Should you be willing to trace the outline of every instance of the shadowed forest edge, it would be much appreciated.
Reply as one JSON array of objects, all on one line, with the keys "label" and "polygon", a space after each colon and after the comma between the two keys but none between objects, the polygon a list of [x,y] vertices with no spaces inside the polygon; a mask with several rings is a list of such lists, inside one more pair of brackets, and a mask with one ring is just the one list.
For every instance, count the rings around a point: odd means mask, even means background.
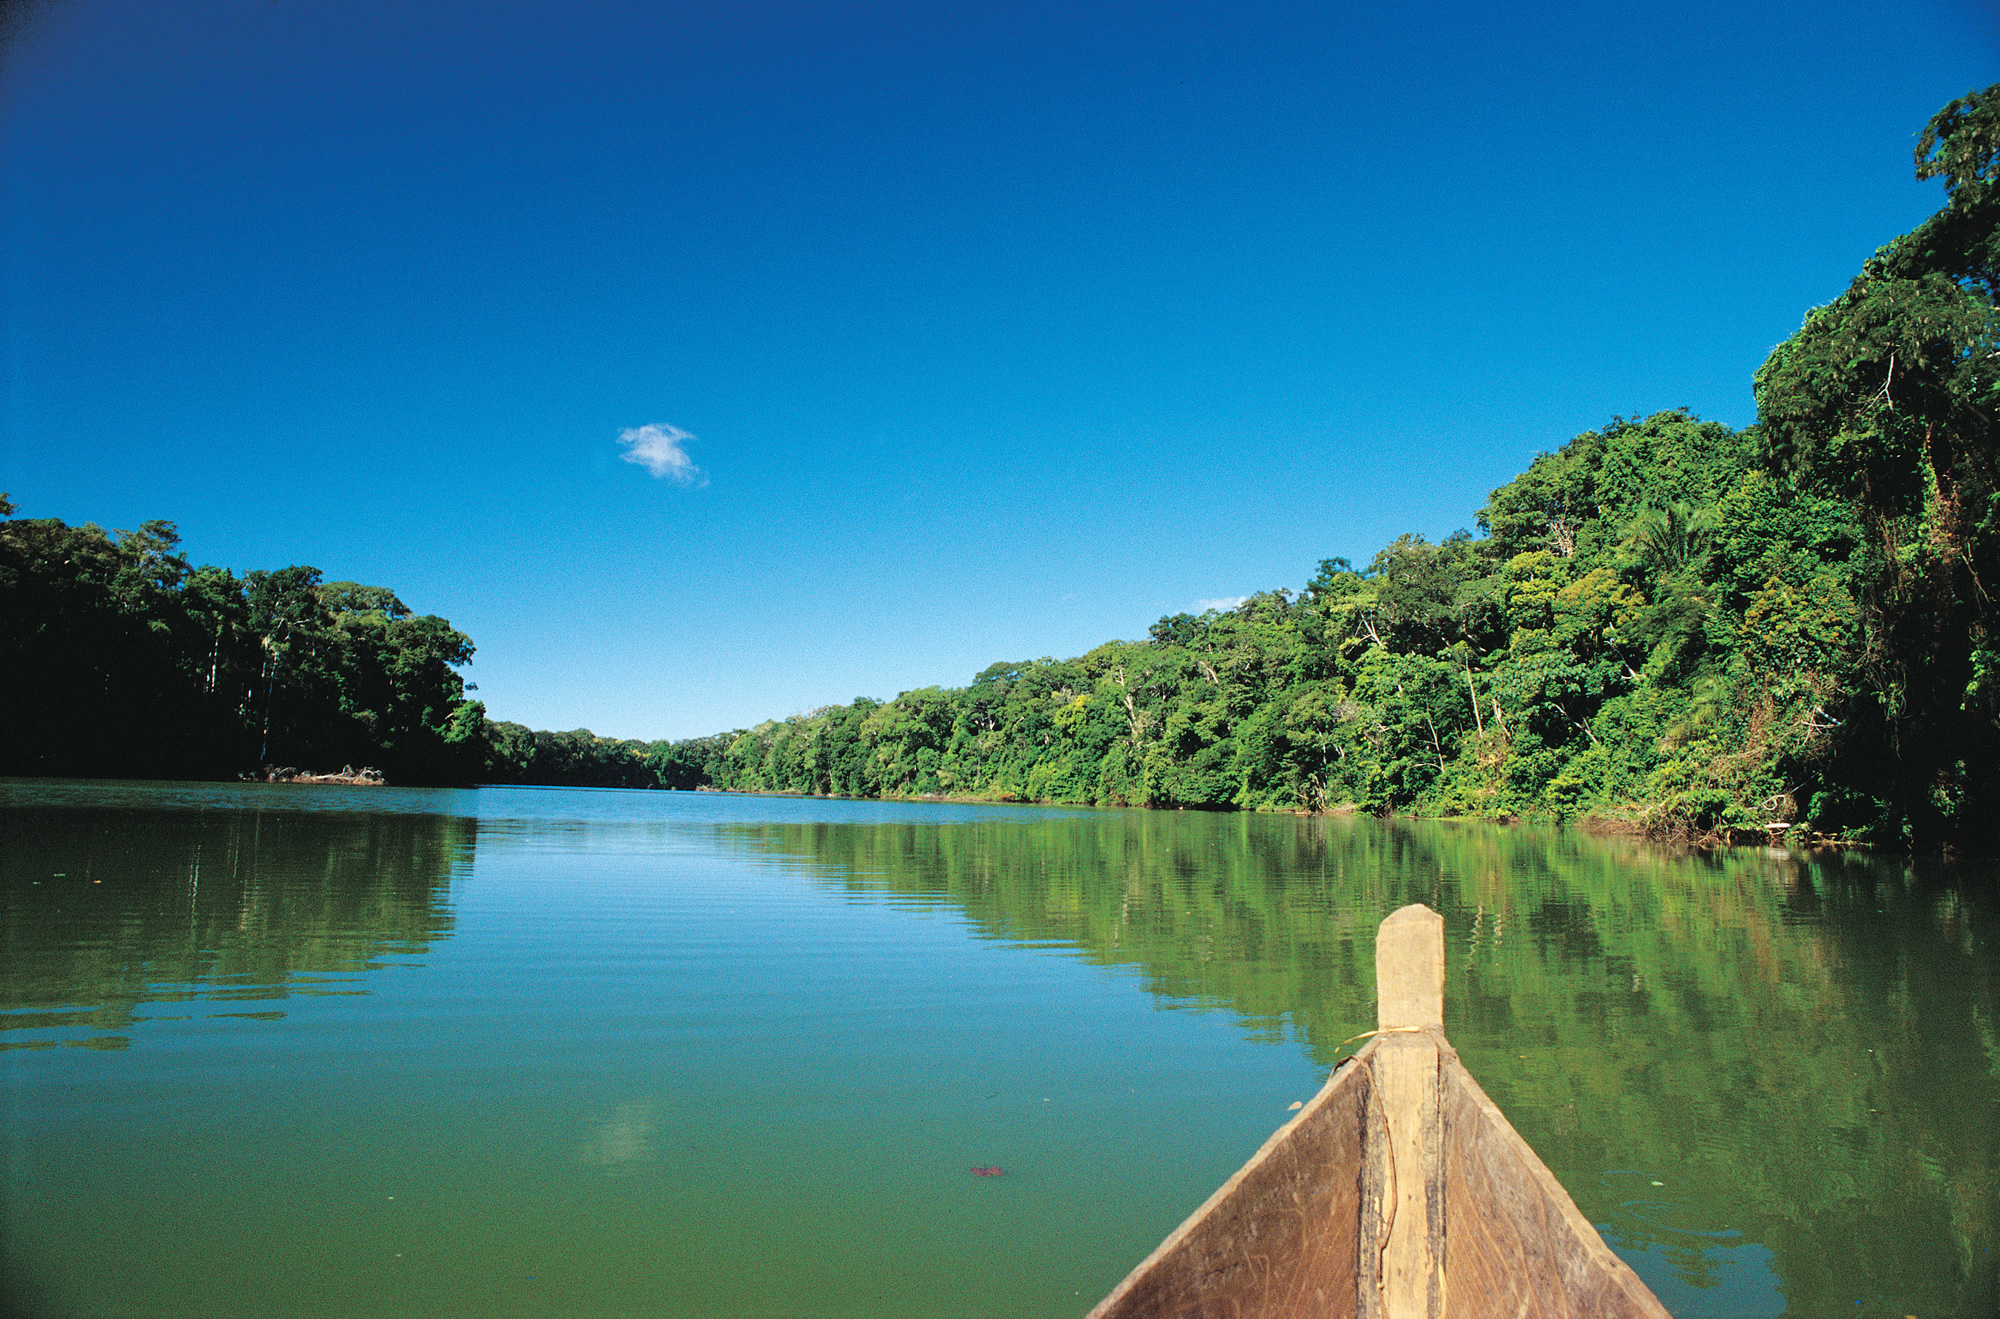
[{"label": "shadowed forest edge", "polygon": [[1840,837],[1929,848],[2000,851],[2000,650],[1991,591],[2000,588],[2000,169],[2000,87],[1945,106],[1918,140],[1917,178],[1944,180],[1944,208],[1872,256],[1844,294],[1814,310],[1754,375],[1759,423],[1741,432],[1676,410],[1611,422],[1537,458],[1477,513],[1478,534],[1400,537],[1363,566],[1325,559],[1302,591],[1262,591],[1231,609],[1161,618],[1142,641],[1111,641],[1078,658],[994,663],[963,688],[924,688],[692,740],[640,742],[491,721],[462,681],[472,639],[381,587],[330,581],[306,565],[243,573],[190,563],[164,520],[125,532],[24,517],[0,522],[0,661],[9,675],[0,774],[224,778],[261,766],[370,766],[403,783],[549,783],[1236,809],[1339,809],[1490,818],[1606,819],[1662,833]]}]

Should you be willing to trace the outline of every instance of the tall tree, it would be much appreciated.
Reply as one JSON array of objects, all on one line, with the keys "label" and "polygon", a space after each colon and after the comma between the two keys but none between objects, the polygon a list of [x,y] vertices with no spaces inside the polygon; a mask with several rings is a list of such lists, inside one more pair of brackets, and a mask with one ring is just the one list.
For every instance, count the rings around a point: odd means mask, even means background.
[{"label": "tall tree", "polygon": [[1806,491],[1850,502],[1867,530],[1861,603],[1865,640],[1857,660],[1861,681],[1843,694],[1841,731],[1833,741],[1848,776],[1885,801],[1916,843],[1993,847],[2000,822],[2000,636],[1993,592],[2000,589],[2000,314],[1995,304],[2000,252],[2000,86],[1955,99],[1929,123],[1916,150],[1917,176],[1945,180],[1947,204],[1925,224],[1877,252],[1842,295],[1814,312],[1756,373],[1755,388],[1768,460]]}]

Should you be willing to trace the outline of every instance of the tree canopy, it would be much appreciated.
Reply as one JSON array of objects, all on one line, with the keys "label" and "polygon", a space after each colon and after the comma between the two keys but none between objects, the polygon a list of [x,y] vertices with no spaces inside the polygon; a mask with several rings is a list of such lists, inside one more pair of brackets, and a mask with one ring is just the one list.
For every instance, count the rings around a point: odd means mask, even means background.
[{"label": "tree canopy", "polygon": [[1944,183],[1941,210],[1883,248],[1754,373],[1758,424],[1741,431],[1676,410],[1613,419],[1536,458],[1477,512],[1477,533],[1398,537],[1360,570],[1343,557],[1322,560],[1302,591],[1262,590],[1230,608],[1162,617],[1141,640],[1107,642],[1083,656],[994,662],[962,688],[925,687],[884,702],[866,698],[703,738],[646,743],[490,721],[459,677],[473,644],[441,617],[415,614],[395,593],[296,566],[244,574],[189,563],[167,521],[120,532],[21,518],[1,495],[0,636],[11,696],[0,773],[222,773],[248,764],[370,762],[410,782],[503,781],[1240,809],[1351,809],[1491,817],[1607,815],[1670,832],[1811,830],[1922,847],[2000,848],[2000,436],[2000,87],[1947,104],[1920,135],[1915,174]]}]

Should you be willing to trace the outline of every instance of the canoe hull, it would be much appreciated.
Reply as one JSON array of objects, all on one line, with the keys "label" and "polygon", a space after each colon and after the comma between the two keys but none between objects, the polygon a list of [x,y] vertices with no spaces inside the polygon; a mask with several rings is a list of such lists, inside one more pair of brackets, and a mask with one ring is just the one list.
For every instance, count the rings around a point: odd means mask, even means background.
[{"label": "canoe hull", "polygon": [[1337,1068],[1319,1094],[1089,1313],[1091,1319],[1454,1319],[1488,1315],[1548,1319],[1672,1319],[1635,1273],[1612,1252],[1558,1182],[1464,1067],[1442,1034],[1442,921],[1415,906],[1390,916],[1378,941],[1378,983],[1385,1023],[1361,1054]]},{"label": "canoe hull", "polygon": [[1090,1319],[1205,1319],[1209,1316],[1281,1319],[1353,1314],[1358,1287],[1367,1127],[1373,1106],[1372,1072],[1364,1054],[1339,1068],[1315,1097],[1091,1312]]}]

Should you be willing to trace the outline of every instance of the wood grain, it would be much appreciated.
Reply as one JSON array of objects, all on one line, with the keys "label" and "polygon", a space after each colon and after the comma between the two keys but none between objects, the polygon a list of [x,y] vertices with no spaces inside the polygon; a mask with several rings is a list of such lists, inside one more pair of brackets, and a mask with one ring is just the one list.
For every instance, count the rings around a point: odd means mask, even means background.
[{"label": "wood grain", "polygon": [[1379,1255],[1380,1319],[1440,1319],[1445,1301],[1447,1186],[1441,1123],[1441,1056],[1445,1049],[1441,1035],[1425,1030],[1380,1037],[1373,1061],[1375,1097],[1387,1119],[1385,1162],[1389,1178],[1387,1235]]},{"label": "wood grain", "polygon": [[1373,1089],[1367,1051],[1336,1071],[1319,1093],[1090,1313],[1090,1319],[1346,1319],[1355,1314],[1363,1136]]},{"label": "wood grain", "polygon": [[1376,973],[1379,1029],[1386,1031],[1421,1028],[1443,1031],[1444,944],[1442,916],[1420,904],[1408,905],[1393,913],[1380,924],[1376,945]]},{"label": "wood grain", "polygon": [[1610,1250],[1564,1189],[1453,1054],[1444,1060],[1444,1118],[1450,1263],[1445,1310],[1452,1318],[1507,1315],[1508,1319],[1672,1319],[1632,1270]]},{"label": "wood grain", "polygon": [[1377,940],[1378,1035],[1355,1059],[1337,1069],[1313,1100],[1091,1311],[1090,1319],[1639,1319],[1672,1319],[1633,1272],[1610,1250],[1554,1177],[1470,1076],[1442,1034],[1443,922],[1425,907],[1411,905],[1384,920]]}]

